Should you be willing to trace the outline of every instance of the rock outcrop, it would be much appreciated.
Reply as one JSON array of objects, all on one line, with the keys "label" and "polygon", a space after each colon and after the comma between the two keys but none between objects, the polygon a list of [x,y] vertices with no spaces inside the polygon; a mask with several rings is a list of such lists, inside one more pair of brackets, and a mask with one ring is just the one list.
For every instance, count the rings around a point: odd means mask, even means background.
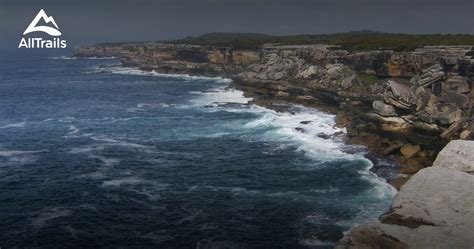
[{"label": "rock outcrop", "polygon": [[335,248],[343,249],[356,248],[360,249],[397,248],[406,248],[447,249],[451,248],[470,249],[474,248],[474,237],[471,233],[474,229],[474,175],[468,173],[474,169],[473,153],[474,149],[474,141],[453,140],[439,154],[433,166],[423,169],[410,178],[401,188],[394,200],[389,211],[380,217],[378,221],[368,223],[355,228],[338,243]]},{"label": "rock outcrop", "polygon": [[387,151],[395,143],[419,145],[426,155],[433,160],[438,151],[452,139],[472,139],[474,132],[472,105],[474,101],[473,79],[474,75],[474,59],[470,56],[474,54],[472,46],[433,46],[421,48],[411,52],[378,51],[352,52],[341,50],[335,46],[323,45],[269,45],[253,50],[241,50],[228,47],[215,47],[179,44],[145,43],[129,43],[125,44],[108,44],[80,47],[75,52],[75,56],[117,56],[126,66],[166,73],[184,73],[198,75],[232,77],[234,86],[261,100],[281,100],[319,107],[323,106],[335,112],[344,111],[347,117],[348,134],[353,137],[368,137],[376,134],[382,138],[375,147],[380,151]]}]

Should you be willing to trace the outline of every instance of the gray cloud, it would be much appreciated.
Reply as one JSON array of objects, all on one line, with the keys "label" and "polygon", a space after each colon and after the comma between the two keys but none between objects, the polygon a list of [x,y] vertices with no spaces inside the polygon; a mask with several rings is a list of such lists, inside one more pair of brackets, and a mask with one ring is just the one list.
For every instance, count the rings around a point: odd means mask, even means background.
[{"label": "gray cloud", "polygon": [[27,0],[0,0],[0,46],[7,47],[16,46],[21,34],[40,8],[44,8],[49,15],[53,15],[65,37],[74,44],[90,43],[108,41],[125,41],[170,39],[216,31],[235,32],[255,32],[273,34],[329,33],[368,29],[389,32],[418,33],[474,33],[472,9],[474,9],[474,1],[470,0],[349,0],[216,0],[128,0],[124,1],[116,0],[95,1],[91,0],[47,0],[43,1]]}]

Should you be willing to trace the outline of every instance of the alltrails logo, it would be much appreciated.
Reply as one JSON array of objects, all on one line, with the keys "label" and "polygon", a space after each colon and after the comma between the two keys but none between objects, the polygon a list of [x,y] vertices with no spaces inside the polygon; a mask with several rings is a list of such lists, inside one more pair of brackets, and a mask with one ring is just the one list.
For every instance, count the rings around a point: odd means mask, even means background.
[{"label": "alltrails logo", "polygon": [[[52,16],[48,16],[45,11],[41,9],[33,20],[23,33],[23,36],[33,32],[43,32],[51,36],[56,37],[52,39],[44,39],[39,37],[31,38],[22,38],[17,48],[66,48],[67,44],[66,45],[66,40],[63,40],[56,36],[61,36],[61,33],[57,24]],[[45,24],[51,24],[54,26],[39,26],[38,24],[42,19]]]}]

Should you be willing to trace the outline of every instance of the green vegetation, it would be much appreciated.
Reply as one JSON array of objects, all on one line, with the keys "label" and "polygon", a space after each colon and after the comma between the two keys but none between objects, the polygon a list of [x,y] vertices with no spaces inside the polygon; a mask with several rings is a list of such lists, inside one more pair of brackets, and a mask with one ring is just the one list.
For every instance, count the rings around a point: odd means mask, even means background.
[{"label": "green vegetation", "polygon": [[377,76],[371,73],[359,72],[358,72],[356,77],[357,77],[358,82],[359,82],[365,85],[371,85],[375,84],[378,80]]},{"label": "green vegetation", "polygon": [[230,46],[239,49],[252,49],[260,47],[264,44],[271,43],[285,45],[325,44],[342,46],[339,48],[351,51],[383,50],[410,51],[424,46],[435,45],[474,45],[474,35],[454,34],[436,34],[424,35],[402,34],[394,34],[369,31],[354,32],[333,34],[307,35],[275,36],[260,34],[224,33],[212,33],[194,37],[189,37],[182,39],[163,42],[168,43],[179,43],[200,45],[221,46]]}]

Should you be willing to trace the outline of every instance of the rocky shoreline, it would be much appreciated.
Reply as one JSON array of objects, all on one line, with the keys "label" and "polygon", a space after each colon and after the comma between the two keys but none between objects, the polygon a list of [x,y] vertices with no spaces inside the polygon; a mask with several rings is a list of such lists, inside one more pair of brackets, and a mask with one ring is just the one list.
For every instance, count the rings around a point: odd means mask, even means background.
[{"label": "rocky shoreline", "polygon": [[[257,104],[277,110],[281,109],[281,102],[302,104],[336,114],[337,125],[348,129],[347,143],[364,144],[375,155],[392,158],[400,167],[401,178],[389,178],[390,183],[401,190],[388,213],[383,215],[379,221],[356,228],[338,244],[338,248],[463,248],[471,242],[462,231],[457,243],[446,244],[442,240],[433,242],[436,246],[430,247],[429,237],[441,233],[457,232],[461,229],[473,228],[474,222],[468,219],[466,225],[453,224],[449,219],[450,215],[467,216],[473,214],[463,205],[472,204],[472,194],[465,192],[472,189],[472,161],[463,172],[453,168],[451,158],[458,157],[472,159],[470,155],[474,150],[470,141],[474,138],[474,112],[472,108],[474,101],[473,81],[474,77],[474,46],[435,46],[421,48],[411,52],[378,51],[350,52],[330,45],[268,45],[252,50],[236,50],[229,47],[216,47],[178,44],[144,43],[120,44],[116,43],[79,47],[73,55],[79,57],[118,57],[125,66],[163,73],[173,73],[206,76],[221,76],[233,78],[232,86],[241,90]],[[447,205],[428,202],[425,198],[444,199],[461,206],[457,210],[463,214],[451,214]],[[451,180],[460,180],[462,191],[450,197],[448,193],[455,190],[453,186],[444,184],[444,175]],[[450,144],[444,149],[452,152],[438,155],[439,151],[452,140],[459,140],[453,143],[465,142],[465,148],[452,149]],[[427,226],[435,232],[420,231],[419,236],[425,238],[426,242],[420,242],[409,236],[413,231]],[[431,210],[439,204],[446,214],[439,214]],[[428,217],[417,218],[421,212],[429,212]],[[383,175],[383,168],[373,167],[377,173]],[[462,197],[465,201],[452,199]],[[436,159],[435,167],[430,167]],[[462,247],[445,247],[449,245]],[[410,174],[415,176],[409,180]]]},{"label": "rocky shoreline", "polygon": [[[382,157],[392,157],[401,168],[400,173],[407,176],[411,175],[423,168],[430,166],[439,151],[452,139],[473,139],[474,135],[473,109],[474,95],[472,79],[474,79],[473,46],[446,46],[426,47],[410,52],[379,51],[349,52],[330,45],[292,45],[285,46],[267,45],[255,50],[235,50],[229,47],[217,47],[177,44],[147,43],[115,43],[80,47],[75,50],[74,56],[119,57],[124,66],[163,73],[174,73],[204,76],[225,76],[233,79],[233,87],[243,90],[247,96],[253,97],[256,103],[275,109],[270,102],[284,101],[318,108],[337,115],[338,126],[346,127],[349,135],[348,142],[367,146],[370,151]],[[409,177],[389,179],[395,187],[399,188]]]}]

